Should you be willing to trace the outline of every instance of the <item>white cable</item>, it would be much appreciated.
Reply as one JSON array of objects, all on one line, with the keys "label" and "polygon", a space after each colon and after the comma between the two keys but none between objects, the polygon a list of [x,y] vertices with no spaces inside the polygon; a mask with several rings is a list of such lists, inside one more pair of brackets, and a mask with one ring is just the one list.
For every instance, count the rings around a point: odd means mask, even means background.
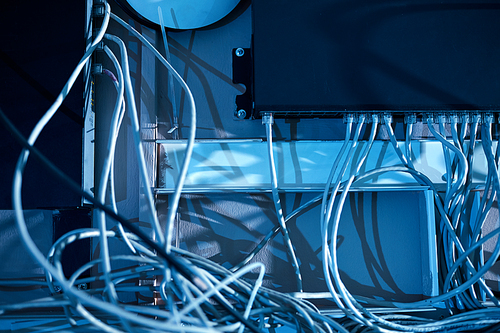
[{"label": "white cable", "polygon": [[[97,46],[102,39],[108,25],[110,16],[110,9],[109,4],[106,4],[105,16],[101,27],[97,35],[90,48],[86,52],[72,73],[70,77],[52,105],[35,126],[28,139],[28,144],[33,145],[43,129],[53,116],[60,106],[70,91],[74,83],[91,55],[97,47]],[[26,159],[30,152],[26,152],[24,159]]]},{"label": "white cable", "polygon": [[349,144],[350,139],[352,130],[352,121],[347,121],[346,132],[344,142],[333,164],[325,186],[325,189],[323,193],[321,208],[320,213],[320,226],[323,226],[326,212],[326,205],[328,197],[329,192],[332,187],[331,183],[336,172],[339,164]]},{"label": "white cable", "polygon": [[393,146],[396,153],[404,165],[408,167],[413,169],[414,167],[412,161],[411,163],[411,159],[407,159],[407,158],[402,152],[399,146],[395,135],[393,130],[391,126],[392,118],[392,116],[388,115],[384,115],[384,121],[385,127],[391,143]]},{"label": "white cable", "polygon": [[[118,208],[117,208],[115,191],[114,174],[114,170],[115,148],[110,151],[111,140],[117,141],[120,129],[125,113],[125,104],[123,96],[123,84],[121,84],[121,88],[118,80],[112,72],[106,69],[102,69],[102,73],[110,77],[117,91],[118,97],[123,101],[118,112],[118,120],[116,123],[112,122],[108,144],[109,160],[110,158],[109,177],[110,201],[114,212],[118,214]],[[120,64],[119,63],[112,51],[105,44],[104,50],[113,63],[117,72],[120,73],[120,77],[123,77]],[[121,223],[117,223],[117,225],[119,232],[122,236],[127,246],[133,254],[137,252],[126,236],[126,233]],[[105,182],[105,186],[107,187],[107,182]],[[123,82],[123,79],[119,81]],[[116,143],[113,144],[116,146]]]},{"label": "white cable", "polygon": [[[22,187],[22,175],[29,156],[29,151],[24,148],[17,162],[14,176],[12,194],[13,202],[16,218],[16,222],[23,242],[35,260],[39,262],[43,267],[63,285],[64,276],[55,270],[47,269],[48,267],[53,268],[46,260],[32,240],[27,229],[22,207],[21,191]],[[90,56],[96,48],[99,42],[101,41],[109,22],[110,12],[109,4],[106,3],[105,16],[99,32],[96,37],[91,46],[87,51],[78,64],[55,101],[44,115],[35,126],[28,139],[28,144],[33,145],[43,129],[53,116],[58,109],[69,92],[79,74],[87,62]],[[71,286],[66,285],[67,290],[71,289]]]},{"label": "white cable", "polygon": [[[324,225],[330,219],[336,197],[338,191],[343,177],[351,161],[356,149],[361,131],[366,120],[366,116],[362,113],[358,118],[358,123],[350,149],[350,150],[338,175],[334,186],[332,187],[332,191],[325,214],[325,217],[321,220],[322,222],[320,226],[322,231],[324,229]],[[323,212],[320,213],[323,214]]]},{"label": "white cable", "polygon": [[[210,284],[207,292],[203,294],[197,294],[197,298],[187,296],[189,300],[183,310],[183,311],[190,306],[193,308],[188,312],[176,312],[173,302],[172,307],[173,311],[171,316],[166,315],[160,316],[172,322],[167,325],[163,322],[151,320],[141,316],[130,316],[129,307],[123,309],[112,304],[104,303],[90,296],[84,292],[79,291],[72,287],[72,283],[74,283],[76,276],[69,281],[64,278],[60,261],[60,254],[65,244],[64,239],[60,240],[54,257],[55,267],[45,260],[33,242],[26,227],[22,210],[21,196],[22,180],[22,175],[29,153],[22,152],[18,163],[14,177],[13,190],[13,200],[16,211],[16,220],[23,240],[35,259],[47,270],[47,273],[60,283],[66,295],[77,312],[91,323],[96,326],[105,331],[112,332],[119,332],[119,330],[102,322],[87,310],[84,305],[101,310],[114,316],[121,320],[128,320],[138,325],[142,325],[144,331],[151,329],[159,331],[194,332],[202,332],[206,331],[219,332],[223,332],[237,329],[241,332],[245,327],[239,323],[218,324],[216,327],[214,322],[209,323],[207,318],[201,315],[202,311],[200,305],[213,295],[219,295],[223,297],[221,293],[228,295],[223,301],[229,303],[233,298],[240,302],[247,300],[244,317],[247,319],[254,313],[252,309],[254,301],[259,297],[261,303],[265,294],[260,287],[264,275],[262,266],[257,283],[245,290],[245,296],[237,296],[237,291],[230,288],[229,284],[234,283],[240,286],[248,286],[248,284],[240,281],[238,274],[243,274],[251,265],[239,271],[234,275],[227,273],[221,274],[223,280],[219,282],[219,274],[216,278],[213,272],[225,272],[222,268],[218,268],[214,265],[212,273],[201,269],[195,269],[205,281]],[[459,146],[457,148],[455,136],[454,138],[455,144],[454,149],[444,143],[442,144],[448,149],[454,152],[460,164],[456,179],[453,179],[452,172],[448,172],[450,177],[453,181],[448,189],[450,196],[445,202],[445,206],[450,208],[445,212],[444,208],[439,206],[439,199],[437,206],[440,213],[443,217],[442,222],[451,237],[451,245],[456,246],[458,253],[462,255],[456,259],[448,274],[450,278],[447,277],[446,281],[450,280],[454,270],[458,267],[461,261],[465,261],[470,273],[468,280],[451,291],[447,293],[428,300],[418,302],[412,305],[425,304],[432,304],[459,295],[471,287],[475,283],[479,283],[481,288],[485,288],[484,281],[482,278],[483,274],[500,254],[500,245],[498,242],[492,257],[482,268],[476,271],[474,267],[467,256],[471,249],[477,248],[487,240],[486,236],[477,241],[474,238],[467,246],[467,251],[463,248],[455,232],[457,229],[449,219],[447,215],[451,214],[452,221],[458,223],[466,223],[461,217],[462,207],[466,202],[464,192],[464,188],[468,196],[468,179],[469,171],[465,168],[469,167],[471,162],[467,160]],[[337,296],[341,308],[345,305],[357,315],[353,319],[367,326],[367,330],[372,330],[387,331],[388,328],[393,329],[409,331],[427,332],[439,330],[450,330],[455,328],[474,327],[483,327],[487,324],[496,322],[494,315],[496,313],[487,311],[470,313],[460,316],[455,316],[445,320],[426,324],[419,324],[417,318],[415,321],[416,325],[401,325],[406,321],[400,317],[379,317],[372,314],[361,306],[352,296],[343,285],[339,274],[339,281],[337,288],[342,297],[342,301]],[[300,318],[300,322],[305,325],[309,325],[312,331],[318,330],[322,332],[320,317],[312,312],[305,304],[293,303],[296,308],[295,318]],[[337,206],[333,220],[336,221],[339,215],[339,211],[344,203],[350,186],[363,177],[354,177],[359,171],[369,150],[369,146],[365,146],[363,151],[361,160],[358,164],[355,172],[344,185],[344,191]],[[111,270],[111,265],[103,277],[106,281],[110,281],[104,291],[112,289],[114,285],[129,278],[133,275],[129,272],[123,276],[114,275]],[[494,169],[492,182],[495,190],[500,192],[500,183],[496,163],[492,152],[486,154],[489,164],[489,168]],[[172,200],[169,215],[175,216],[177,210],[180,194],[186,173],[182,177],[182,171],[179,177],[184,179],[178,181],[178,186],[179,190]],[[50,120],[51,116],[46,114],[41,121],[42,125],[37,124],[30,138],[30,144],[33,145],[44,126]],[[328,231],[330,223],[331,210],[321,211],[321,217],[324,221],[322,227],[322,233],[326,234],[327,239],[330,234]],[[184,281],[184,278],[172,271],[173,273],[172,279],[178,283],[183,293],[190,294],[189,290],[185,289],[188,285],[188,281]],[[340,179],[335,184],[329,203],[332,210],[336,194],[341,187],[342,170],[339,171]],[[147,265],[156,265],[155,260],[130,256],[131,260],[147,263]],[[105,239],[115,233],[105,229],[105,216],[103,219],[104,223],[99,233]],[[106,161],[106,165],[103,169],[107,167],[109,171],[104,176],[104,169],[102,177],[112,177],[112,158],[110,158],[111,162]],[[155,256],[146,249],[141,248],[135,241],[131,240],[132,246],[152,257]],[[105,262],[108,255],[108,261],[112,259],[109,256],[109,251],[106,246],[102,251],[104,258],[99,260]],[[488,151],[491,151],[491,138],[486,134],[484,139],[486,148],[490,147]],[[166,240],[173,236],[170,230],[172,224],[167,221]],[[333,255],[335,257],[336,246],[332,245],[332,249],[327,248],[326,252],[328,256]],[[69,87],[65,93],[60,93],[65,97],[71,86],[74,83],[68,84],[72,79],[71,76],[65,88]],[[200,319],[188,317],[193,314],[192,310],[198,311]],[[268,294],[282,299],[286,299],[286,297],[269,291]],[[411,150],[409,149],[405,153],[409,164],[411,164],[410,158]],[[276,297],[265,304],[276,306]],[[156,233],[160,239],[162,234],[160,230],[158,221]],[[99,194],[99,199],[104,203],[105,191]],[[477,302],[473,294],[470,300],[464,299],[464,302]],[[331,272],[337,266],[333,264],[325,270]],[[75,237],[84,237],[85,233],[80,232],[75,233]],[[283,317],[289,319],[279,319],[287,324],[293,317]],[[185,158],[183,166],[187,169],[189,158]],[[156,216],[154,205],[150,203],[151,212]],[[164,288],[174,288],[176,287],[166,282]],[[167,241],[165,245],[170,252],[171,241]],[[404,172],[409,172],[413,175],[419,175],[416,171],[399,171]],[[160,267],[164,267],[164,262],[159,260],[157,264]],[[330,185],[333,173],[327,186],[327,194],[330,189]],[[197,290],[196,286],[190,285],[191,290]],[[188,323],[195,325],[193,326],[181,326]],[[70,236],[66,240],[68,242],[74,239]],[[66,306],[70,304],[63,301],[62,306]],[[157,270],[151,274],[162,274]],[[354,150],[355,144],[354,143],[349,155]],[[271,151],[272,149],[272,132],[270,132],[271,136]],[[336,329],[343,330],[342,326],[336,327]],[[191,127],[191,131],[194,133],[195,127]],[[114,144],[116,144],[116,137],[113,137]],[[190,265],[195,261],[185,262]],[[480,316],[489,315],[486,319]],[[119,119],[122,117],[117,110]],[[150,313],[156,313],[154,308]],[[115,130],[113,124],[111,132]],[[390,136],[392,141],[396,137]],[[124,241],[129,240],[125,236]],[[142,313],[138,309],[136,313]],[[205,265],[209,267],[208,261]],[[127,70],[125,75],[129,75]],[[373,138],[369,140],[373,143]],[[289,305],[285,302],[281,304]],[[331,321],[329,324],[334,326]],[[200,324],[202,327],[195,326]],[[194,134],[192,137],[194,143]],[[287,302],[293,302],[291,299]],[[124,82],[126,79],[119,81]],[[108,156],[112,156],[111,152]],[[175,209],[171,208],[175,205]],[[348,161],[345,167],[347,168]],[[397,148],[397,141],[395,147]],[[466,161],[464,165],[464,158]]]},{"label": "white cable", "polygon": [[[168,75],[169,97],[171,101],[172,105],[173,114],[172,118],[173,122],[172,128],[168,131],[170,132],[175,131],[174,138],[178,138],[178,110],[177,110],[175,94],[173,83],[173,75],[169,70]],[[158,6],[158,12],[160,24],[163,40],[165,51],[166,60],[171,64],[170,54],[167,37],[166,29],[163,23],[163,17],[162,13],[161,6]]]},{"label": "white cable", "polygon": [[[330,271],[333,275],[335,283],[344,303],[350,308],[353,313],[358,319],[363,319],[363,316],[359,313],[358,309],[354,307],[352,302],[347,295],[348,292],[340,278],[338,267],[336,251],[337,251],[337,240],[338,226],[340,219],[341,211],[350,188],[357,174],[365,162],[372,145],[375,138],[378,126],[378,117],[373,114],[373,123],[369,141],[363,149],[355,169],[352,173],[342,193],[333,219],[330,248],[329,252],[332,260],[332,265],[330,265]],[[329,221],[325,221],[325,232],[328,233]],[[330,276],[325,276],[326,280]]]},{"label": "white cable", "polygon": [[[112,332],[120,332],[120,330],[107,324],[89,312],[84,306],[88,306],[93,309],[100,310],[117,318],[141,326],[141,331],[198,332],[219,332],[238,329],[244,329],[240,322],[223,324],[213,327],[214,323],[210,323],[195,321],[191,318],[180,314],[171,316],[174,325],[137,315],[130,315],[129,306],[125,309],[102,301],[84,292],[72,287],[75,280],[84,270],[86,265],[82,266],[69,281],[63,276],[59,258],[65,244],[79,237],[85,237],[85,232],[79,231],[60,240],[55,258],[56,264],[61,270],[49,263],[35,246],[26,227],[22,214],[21,196],[23,164],[21,159],[14,176],[13,197],[16,208],[16,215],[19,221],[19,231],[32,255],[61,286],[64,292],[64,296],[68,297],[77,312],[91,323],[103,331]],[[260,274],[255,284],[250,288],[246,282],[240,281],[240,277],[245,273],[257,268],[251,265],[233,275],[228,274],[221,282],[209,286],[207,293],[199,296],[195,302],[200,298],[207,297],[222,292],[230,294],[229,298],[223,300],[227,305],[233,296],[240,301],[245,300],[245,312],[244,317],[248,319],[252,308],[257,302],[257,297],[263,303],[265,295],[260,293],[260,287],[264,274],[264,266],[260,264]],[[291,315],[306,321],[313,331],[319,328],[320,317],[313,317],[309,312],[309,307],[303,305],[299,306],[294,302],[297,311]],[[120,277],[109,270],[107,276],[102,277],[109,282],[103,292],[105,292],[112,286],[130,278],[134,275],[129,272],[124,276]],[[112,236],[116,236],[115,232],[106,230],[105,225],[99,232],[93,231],[94,235],[98,234],[106,239]],[[151,265],[155,265],[153,260],[140,257],[129,256],[128,258],[137,262],[149,263],[146,269]],[[111,153],[105,167],[109,172],[104,171],[102,177],[111,177],[112,160]],[[247,294],[239,296],[237,291],[226,288],[232,283],[236,284],[239,288],[243,287],[243,291]],[[200,276],[208,282],[209,273],[202,270],[196,269]],[[136,248],[142,252],[147,253],[147,249],[141,248],[135,241],[131,240]],[[87,265],[92,265],[98,262],[104,262],[105,258],[101,258]],[[116,144],[116,136],[111,139],[110,145]],[[116,256],[108,259],[127,259],[124,257]],[[122,116],[119,111],[114,119],[120,119]],[[183,323],[193,323],[200,326],[183,325]],[[118,125],[113,125],[112,132],[118,129]],[[164,265],[164,261],[159,259],[158,265]],[[157,269],[155,272],[148,274],[161,274]],[[181,277],[175,273],[174,280]],[[105,191],[99,195],[105,198]],[[129,290],[129,288],[119,286],[124,290]],[[128,78],[124,78],[121,82],[126,82]],[[94,289],[93,292],[97,292],[101,289]],[[103,252],[109,252],[106,247]],[[150,313],[156,313],[153,308]],[[155,255],[148,252],[148,256]],[[186,261],[185,265],[192,265]],[[126,330],[132,329],[129,325]],[[117,109],[120,110],[122,102]],[[211,275],[209,279],[215,279]],[[196,288],[193,284],[192,288]]]},{"label": "white cable", "polygon": [[[332,248],[331,252],[333,253],[335,251],[336,247],[333,243],[331,246]],[[333,239],[335,239],[335,235],[332,235]],[[345,196],[344,194],[346,190],[344,189],[343,197],[344,196]],[[345,300],[345,296],[350,297],[347,295],[343,295]],[[465,290],[464,286],[462,286],[462,289]],[[337,214],[336,218],[338,218],[339,215]],[[476,274],[479,276],[480,274],[481,273]],[[353,311],[356,309],[352,309]],[[405,328],[408,329],[410,328]],[[363,312],[365,312],[364,310]]]},{"label": "white cable", "polygon": [[405,151],[407,162],[408,160],[411,164],[411,150],[412,152],[411,145],[413,129],[413,122],[411,122],[411,120],[407,123],[406,135],[405,140]]},{"label": "white cable", "polygon": [[[208,300],[212,296],[216,294],[220,289],[232,283],[236,280],[255,269],[259,269],[259,272],[265,271],[265,266],[261,263],[253,263],[230,275],[206,291],[202,296],[197,298],[194,302],[189,304],[184,308],[180,311],[180,315],[185,315],[191,311],[196,307]],[[257,290],[259,288],[262,282],[263,274],[261,279],[259,273],[259,279],[257,280],[255,285]]]},{"label": "white cable", "polygon": [[[255,283],[246,306],[245,311],[243,315],[245,319],[248,319],[252,308],[252,306],[255,300],[255,298],[264,278],[265,268],[266,267],[262,264],[258,277]],[[241,324],[239,331],[237,332],[242,333],[245,327],[246,326],[242,325]]]},{"label": "white cable", "polygon": [[[107,45],[103,49],[112,62],[117,72],[118,80],[117,96],[112,116],[108,141],[108,152],[105,156],[104,160],[96,199],[104,205],[106,201],[106,195],[108,182],[112,167],[115,153],[118,134],[118,130],[120,122],[122,106],[124,105],[124,76],[118,61]],[[111,266],[109,255],[108,241],[106,233],[107,229],[105,212],[101,210],[96,210],[96,223],[100,231],[99,237],[103,268],[103,273],[105,278],[107,295],[110,300],[114,305],[118,305],[118,297],[113,283],[110,278]],[[132,329],[124,318],[120,318],[123,326],[129,331]],[[130,241],[126,244],[130,245]]]},{"label": "white cable", "polygon": [[[70,285],[61,273],[50,264],[39,250],[29,234],[23,214],[21,194],[22,182],[22,175],[29,153],[27,150],[23,150],[18,161],[15,171],[13,182],[13,192],[12,196],[18,230],[24,244],[34,259],[60,283],[63,289],[69,296],[74,297],[80,301],[93,307],[113,314],[120,318],[124,318],[138,324],[159,329],[164,329],[156,321],[139,317],[130,317],[127,312],[113,305],[97,300],[83,292],[78,290]],[[37,124],[34,129],[28,140],[29,144],[33,145],[41,131],[61,104],[77,77],[79,72],[97,45],[98,41],[93,42],[93,46],[84,56],[73,73],[60,94],[54,103],[47,112]],[[109,5],[106,5],[106,16],[98,37],[103,34],[107,26],[109,19]],[[77,309],[83,316],[85,314],[82,307],[77,305]],[[197,331],[196,329],[184,328],[187,331]],[[115,332],[117,330],[109,330]]]},{"label": "white cable", "polygon": [[483,244],[490,239],[500,233],[500,228],[496,228],[496,229],[492,231],[487,235],[483,237],[478,241],[476,242],[463,253],[460,256],[460,257],[455,260],[454,264],[449,271],[444,284],[444,288],[448,288],[449,285],[452,277],[460,266],[461,266],[468,256],[477,249]]},{"label": "white cable", "polygon": [[262,121],[266,126],[267,145],[269,165],[271,178],[271,186],[274,205],[279,225],[280,225],[286,247],[290,256],[292,266],[295,272],[297,283],[297,287],[298,291],[302,292],[302,277],[299,264],[290,238],[288,229],[284,220],[283,212],[278,191],[278,184],[274,159],[272,139],[272,128],[274,120],[272,114],[266,114],[262,117]]},{"label": "white cable", "polygon": [[[358,118],[358,123],[350,149],[348,154],[340,171],[337,176],[336,182],[332,189],[326,212],[321,224],[322,246],[323,251],[322,254],[323,272],[327,286],[335,302],[347,316],[351,316],[346,307],[343,303],[335,289],[334,285],[330,277],[329,259],[330,255],[328,247],[328,242],[329,236],[327,229],[330,220],[334,202],[342,180],[348,166],[351,161],[356,149],[361,131],[365,122],[365,115],[361,114]],[[356,317],[350,317],[360,323],[363,323],[369,326],[371,325],[362,318]]]},{"label": "white cable", "polygon": [[175,190],[173,195],[171,196],[168,215],[167,217],[165,234],[166,242],[166,247],[167,253],[169,253],[173,236],[173,224],[176,214],[181,193],[185,180],[194,144],[196,129],[196,108],[193,96],[190,89],[186,83],[165,58],[138,32],[132,27],[120,18],[112,13],[111,12],[111,17],[127,29],[142,42],[145,46],[149,48],[153,53],[167,69],[173,73],[174,77],[185,91],[189,101],[189,108],[191,112],[191,116],[190,131],[184,157],[183,163],[179,173]]},{"label": "white cable", "polygon": [[144,152],[140,135],[140,128],[137,110],[130,75],[128,60],[128,53],[124,43],[120,38],[112,35],[106,34],[105,39],[112,41],[118,45],[120,49],[125,87],[126,98],[129,111],[129,117],[132,123],[132,130],[137,158],[139,166],[139,170],[148,207],[148,211],[151,224],[160,244],[164,244],[165,240],[157,217],[153,196],[149,182],[150,181],[144,156]]},{"label": "white cable", "polygon": [[[363,175],[356,178],[356,181],[371,177],[375,174],[389,172],[406,172],[412,174],[415,178],[431,188],[435,194],[438,211],[444,217],[443,220],[446,221],[445,225],[453,236],[452,238],[457,245],[458,249],[464,252],[460,242],[453,229],[453,227],[446,214],[442,205],[439,200],[438,194],[431,181],[424,175],[415,170],[401,167],[387,167],[371,171]],[[455,296],[461,293],[470,287],[470,284],[465,286],[462,286],[447,293],[424,300],[408,304],[396,303],[398,307],[406,307],[410,304],[415,307],[432,304],[435,304]],[[478,280],[481,284],[481,279]],[[471,265],[470,261],[468,264]]]},{"label": "white cable", "polygon": [[[451,186],[453,179],[451,164],[451,159],[450,154],[448,148],[442,145],[442,149],[445,162],[446,174],[446,180],[447,186],[445,204],[445,208],[449,210],[451,209],[450,204],[451,206],[451,198],[448,197],[456,192],[451,192]],[[446,132],[445,128],[446,116],[439,116],[439,129],[442,136],[446,139]]]},{"label": "white cable", "polygon": [[[107,185],[111,169],[112,161],[115,153],[117,133],[115,131],[118,127],[120,116],[120,111],[123,103],[124,83],[123,73],[116,58],[109,48],[105,46],[104,50],[111,60],[117,71],[118,79],[118,92],[112,116],[108,141],[108,152],[104,159],[99,186],[97,193],[96,199],[105,204]],[[105,212],[101,210],[97,210],[96,215],[96,223],[100,231],[100,236],[99,234],[101,254],[103,257],[103,272],[106,284],[108,287],[108,298],[116,305],[118,301],[116,292],[113,284],[109,276],[111,272],[111,265],[109,257],[109,253],[108,242],[106,233],[107,229]]]}]

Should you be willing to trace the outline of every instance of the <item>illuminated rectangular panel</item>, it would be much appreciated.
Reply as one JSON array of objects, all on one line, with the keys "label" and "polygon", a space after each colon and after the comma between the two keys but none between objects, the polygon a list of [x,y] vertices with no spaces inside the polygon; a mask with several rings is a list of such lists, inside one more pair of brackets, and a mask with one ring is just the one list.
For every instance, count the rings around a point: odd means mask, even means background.
[{"label": "illuminated rectangular panel", "polygon": [[[246,191],[251,192],[270,191],[270,172],[267,154],[267,143],[260,140],[203,140],[195,143],[192,159],[190,163],[183,192],[200,193],[230,191]],[[318,191],[323,189],[334,161],[342,146],[340,141],[304,141],[293,142],[273,142],[279,189],[283,191]],[[159,140],[158,173],[158,183],[155,190],[159,193],[172,193],[178,178],[180,168],[183,161],[186,144],[186,140]],[[441,142],[420,140],[412,142],[413,162],[417,170],[423,173],[439,188],[443,188],[447,185],[443,177],[446,172]],[[402,165],[389,141],[375,141],[369,153],[364,170],[368,171],[388,166]],[[354,183],[353,189],[375,189],[401,188],[419,186],[410,175],[392,172],[380,175],[362,184]],[[475,149],[473,167],[473,184],[484,184],[487,173],[487,164],[482,147],[479,141]],[[362,149],[366,142],[361,142],[358,149]],[[404,150],[404,143],[399,143],[400,147]],[[350,168],[344,178],[348,178]]]}]

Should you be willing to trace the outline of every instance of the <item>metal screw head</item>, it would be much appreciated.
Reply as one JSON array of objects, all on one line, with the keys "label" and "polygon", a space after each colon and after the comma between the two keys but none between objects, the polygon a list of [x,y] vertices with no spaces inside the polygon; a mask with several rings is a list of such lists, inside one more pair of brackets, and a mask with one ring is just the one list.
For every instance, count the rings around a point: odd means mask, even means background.
[{"label": "metal screw head", "polygon": [[235,116],[239,119],[244,119],[246,116],[246,111],[243,109],[241,109],[235,112]]},{"label": "metal screw head", "polygon": [[243,56],[245,52],[243,48],[237,48],[235,51],[236,56],[241,57]]},{"label": "metal screw head", "polygon": [[83,284],[78,284],[77,288],[80,290],[86,290],[87,288],[87,284],[85,283],[81,283]]}]

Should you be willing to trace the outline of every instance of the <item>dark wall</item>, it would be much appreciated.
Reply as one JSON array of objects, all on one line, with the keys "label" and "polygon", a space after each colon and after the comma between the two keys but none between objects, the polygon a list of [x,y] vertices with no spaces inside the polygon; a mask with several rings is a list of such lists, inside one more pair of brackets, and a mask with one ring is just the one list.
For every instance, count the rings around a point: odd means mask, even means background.
[{"label": "dark wall", "polygon": [[[85,51],[85,1],[52,1],[48,2],[28,1],[4,2],[0,11],[0,28],[2,32],[2,41],[0,45],[0,107],[25,136],[29,135],[33,127],[54,101]],[[83,79],[80,75],[65,102],[42,133],[36,145],[45,155],[77,182],[81,182],[83,106]],[[80,198],[68,191],[47,174],[37,162],[30,160],[27,167],[24,180],[23,202],[25,208],[57,207],[80,206]],[[0,128],[0,209],[11,209],[11,186],[15,165],[21,149],[4,128]]]}]

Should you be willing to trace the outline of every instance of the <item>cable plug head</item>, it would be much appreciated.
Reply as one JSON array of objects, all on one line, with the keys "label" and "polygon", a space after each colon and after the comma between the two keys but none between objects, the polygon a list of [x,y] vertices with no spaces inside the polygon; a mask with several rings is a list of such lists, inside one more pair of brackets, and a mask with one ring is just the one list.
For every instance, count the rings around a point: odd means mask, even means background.
[{"label": "cable plug head", "polygon": [[449,120],[450,124],[456,124],[460,123],[460,119],[458,115],[455,113],[451,113],[449,116]]},{"label": "cable plug head", "polygon": [[343,119],[344,123],[354,123],[355,121],[355,115],[351,113],[346,113],[348,114],[344,114]]},{"label": "cable plug head", "polygon": [[366,114],[362,113],[360,113],[359,115],[358,113],[357,119],[356,119],[358,123],[365,122],[366,122]]},{"label": "cable plug head", "polygon": [[479,124],[483,123],[482,122],[482,115],[480,113],[476,113],[472,115],[472,122]]},{"label": "cable plug head", "polygon": [[447,115],[445,114],[438,114],[437,119],[440,124],[444,124],[448,123]]},{"label": "cable plug head", "polygon": [[407,124],[415,124],[417,121],[417,115],[414,113],[410,113],[412,114],[405,114],[404,118],[404,122]]},{"label": "cable plug head", "polygon": [[271,126],[274,122],[274,118],[272,113],[264,113],[262,117],[262,124],[271,124]]},{"label": "cable plug head", "polygon": [[390,124],[394,121],[393,120],[392,114],[388,113],[384,113],[382,119],[383,119],[382,123],[386,124]]},{"label": "cable plug head", "polygon": [[427,113],[423,115],[423,118],[426,123],[434,123],[434,114],[430,113]]},{"label": "cable plug head", "polygon": [[485,113],[483,116],[483,120],[485,124],[491,124],[495,123],[494,115],[491,113]]}]

